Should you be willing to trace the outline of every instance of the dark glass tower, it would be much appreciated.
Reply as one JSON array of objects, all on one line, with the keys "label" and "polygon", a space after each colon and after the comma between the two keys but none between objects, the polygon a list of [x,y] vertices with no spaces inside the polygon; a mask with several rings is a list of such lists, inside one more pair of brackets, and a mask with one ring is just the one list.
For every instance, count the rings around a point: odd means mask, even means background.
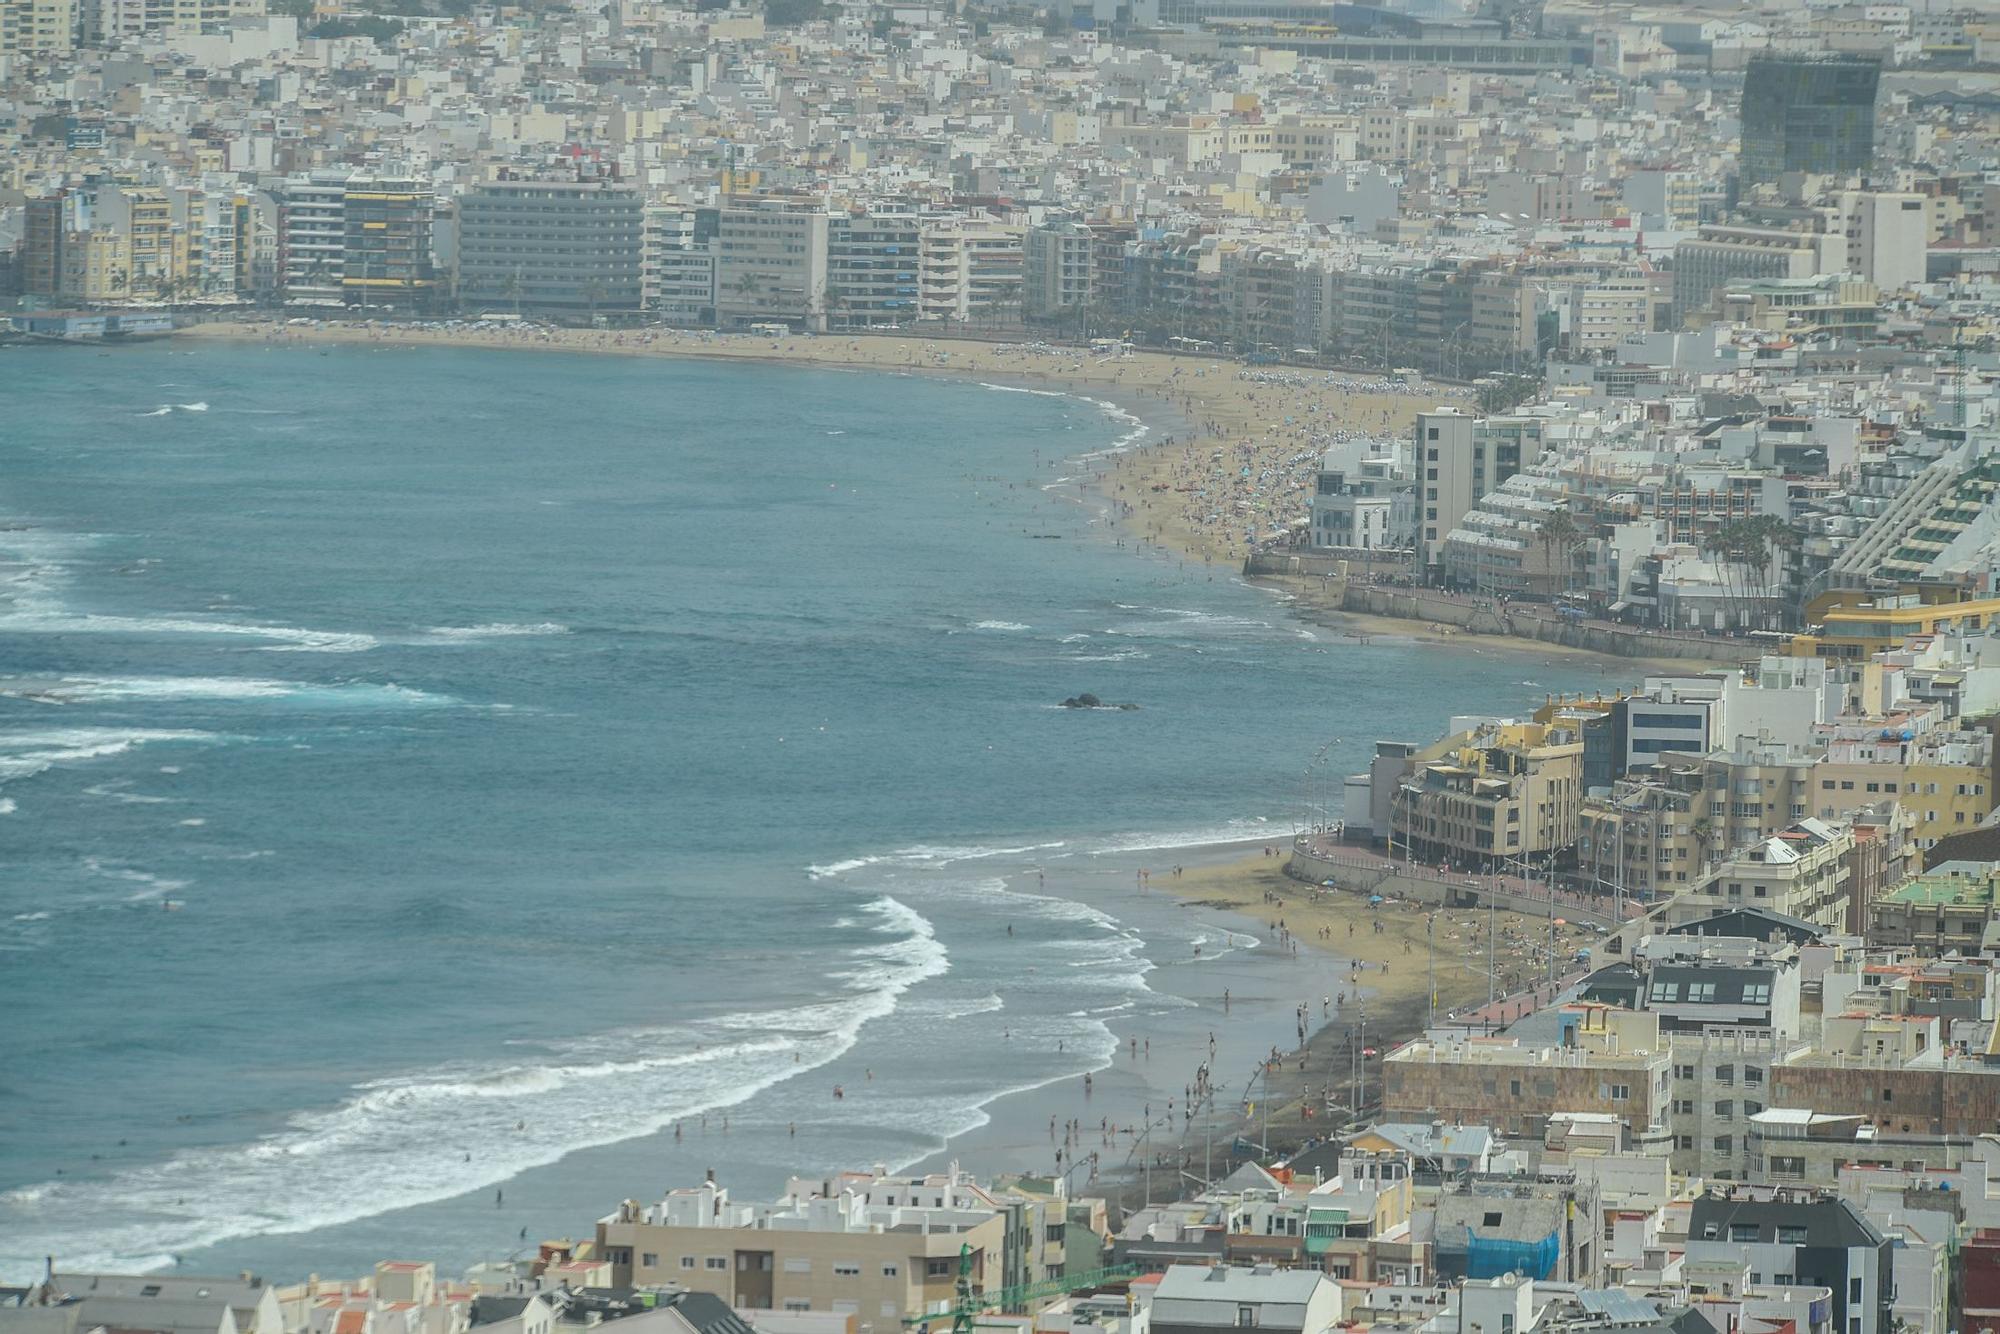
[{"label": "dark glass tower", "polygon": [[1784,172],[1844,174],[1868,169],[1874,154],[1875,106],[1881,62],[1868,56],[1832,56],[1758,56],[1749,61],[1742,103],[1741,180],[1744,184],[1775,181]]}]

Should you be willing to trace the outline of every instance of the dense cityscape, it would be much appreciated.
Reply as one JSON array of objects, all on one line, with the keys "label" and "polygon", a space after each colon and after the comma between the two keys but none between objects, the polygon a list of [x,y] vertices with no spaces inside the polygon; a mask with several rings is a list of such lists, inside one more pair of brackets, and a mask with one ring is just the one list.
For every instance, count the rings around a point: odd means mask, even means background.
[{"label": "dense cityscape", "polygon": [[[0,1334],[574,1334],[612,1321],[629,1334],[1207,1334],[1243,1328],[1311,1334],[1990,1334],[2000,1323],[2000,15],[1987,0],[1483,0],[764,1],[0,0],[0,382],[87,355],[108,386],[131,345],[289,353],[571,352],[941,376],[1095,405],[1131,433],[1020,483],[1102,515],[1094,533],[1188,582],[1238,573],[1283,600],[1302,642],[1505,655],[1515,712],[1437,697],[1443,736],[1391,735],[1327,686],[1274,764],[1305,775],[1287,830],[1205,859],[1189,844],[1136,844],[1120,884],[1229,921],[1190,946],[1283,961],[1281,1036],[1238,1083],[1217,1054],[1253,998],[1183,985],[1189,1068],[1142,1080],[1154,1040],[1109,1018],[1084,1073],[1024,1082],[1005,1153],[961,1162],[951,1133],[897,1167],[852,1155],[752,1200],[682,1156],[552,1238],[530,1231],[460,1274],[424,1254],[383,1255],[370,1273],[202,1275],[176,1251],[123,1267],[56,1254],[0,1287]],[[731,1094],[630,1130],[708,1152],[757,1099]],[[133,747],[40,739],[0,766],[0,784]],[[53,1161],[0,1183],[15,1226],[62,1202]],[[570,636],[570,626],[502,621],[435,631],[457,641]],[[183,911],[182,882],[118,868],[144,907]],[[79,679],[54,670],[0,699],[66,706]],[[1598,669],[1603,689],[1539,688],[1528,662]],[[1072,714],[1153,710],[1063,685]],[[0,548],[0,573],[38,594],[42,567]],[[834,1105],[871,1097],[873,1066],[829,1086]],[[940,957],[878,987],[889,997],[947,969]],[[209,1240],[304,1231],[271,1215]],[[800,1135],[790,1111],[762,1128],[783,1146]],[[504,1174],[476,1186],[509,1219]],[[997,893],[1046,880],[1027,859]],[[880,857],[811,870],[830,883]]]}]

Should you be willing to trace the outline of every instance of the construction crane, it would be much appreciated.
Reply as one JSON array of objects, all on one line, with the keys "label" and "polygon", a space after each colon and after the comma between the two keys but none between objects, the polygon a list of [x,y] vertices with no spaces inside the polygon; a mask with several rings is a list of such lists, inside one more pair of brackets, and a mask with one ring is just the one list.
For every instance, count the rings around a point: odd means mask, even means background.
[{"label": "construction crane", "polygon": [[961,1246],[955,1290],[955,1303],[951,1310],[903,1318],[902,1327],[911,1334],[929,1334],[939,1322],[950,1320],[951,1334],[973,1334],[976,1316],[985,1311],[1025,1310],[1043,1300],[1116,1279],[1135,1277],[1144,1271],[1136,1264],[1118,1265],[977,1293],[972,1286],[973,1253],[969,1243]]}]

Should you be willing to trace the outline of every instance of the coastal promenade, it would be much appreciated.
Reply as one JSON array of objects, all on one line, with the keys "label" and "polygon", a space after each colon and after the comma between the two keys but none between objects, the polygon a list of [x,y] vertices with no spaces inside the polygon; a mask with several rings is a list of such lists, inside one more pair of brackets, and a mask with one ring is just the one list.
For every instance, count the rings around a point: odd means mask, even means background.
[{"label": "coastal promenade", "polygon": [[[1329,880],[1342,890],[1406,899],[1420,903],[1476,907],[1494,906],[1506,912],[1547,915],[1553,903],[1555,913],[1565,919],[1610,928],[1621,924],[1612,898],[1585,894],[1542,880],[1525,880],[1518,876],[1447,871],[1399,859],[1323,835],[1303,834],[1294,840],[1286,862],[1286,873],[1304,882],[1324,886]],[[1633,899],[1624,905],[1625,921],[1644,915],[1644,905]]]}]

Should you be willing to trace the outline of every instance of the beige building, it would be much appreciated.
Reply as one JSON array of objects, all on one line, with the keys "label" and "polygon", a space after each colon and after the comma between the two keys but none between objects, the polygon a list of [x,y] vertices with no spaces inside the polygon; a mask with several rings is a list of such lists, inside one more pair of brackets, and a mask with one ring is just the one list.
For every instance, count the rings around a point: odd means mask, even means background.
[{"label": "beige building", "polygon": [[1390,834],[1419,861],[1482,864],[1522,857],[1545,857],[1575,842],[1582,799],[1582,735],[1575,723],[1559,720],[1552,723],[1513,723],[1484,726],[1462,735],[1438,757],[1420,762],[1397,790]]},{"label": "beige building", "polygon": [[1628,892],[1673,892],[1698,882],[1718,850],[1715,844],[1718,823],[1711,814],[1714,791],[1705,780],[1705,771],[1699,764],[1659,765],[1651,773],[1617,780],[1609,796],[1588,800],[1580,812],[1576,851],[1579,873],[1601,885],[1621,887]]},{"label": "beige building", "polygon": [[856,1334],[895,1334],[906,1317],[946,1310],[954,1299],[962,1247],[968,1247],[974,1292],[1003,1287],[1008,1211],[989,1193],[956,1171],[923,1177],[852,1176],[823,1181],[791,1180],[783,1197],[768,1203],[735,1203],[715,1181],[669,1192],[656,1206],[627,1201],[597,1224],[597,1253],[611,1264],[613,1285],[675,1284],[714,1295],[740,1309],[829,1313],[852,1316]]},{"label": "beige building", "polygon": [[1670,922],[1678,924],[1699,920],[1723,909],[1759,908],[1796,917],[1841,933],[1848,929],[1854,843],[1854,832],[1848,825],[1809,818],[1725,858],[1700,885],[1675,899],[1669,909]]},{"label": "beige building", "polygon": [[1814,755],[1780,742],[1744,737],[1731,749],[1710,752],[1701,762],[1710,791],[1710,837],[1713,850],[1720,852],[1741,848],[1769,838],[1812,813]]},{"label": "beige building", "polygon": [[74,47],[77,15],[76,0],[0,0],[0,55],[58,54],[69,51]]},{"label": "beige building", "polygon": [[825,328],[828,270],[829,216],[816,201],[772,197],[738,201],[720,210],[715,248],[716,319],[722,328],[737,328],[765,322],[789,323],[810,331]]},{"label": "beige building", "polygon": [[1540,1136],[1550,1119],[1564,1113],[1603,1113],[1619,1119],[1635,1146],[1667,1144],[1672,1060],[1653,1013],[1590,1005],[1562,1008],[1563,1039],[1557,1046],[1532,1046],[1515,1037],[1420,1039],[1403,1045],[1384,1059],[1382,1105],[1386,1119],[1488,1125],[1509,1136]]}]

